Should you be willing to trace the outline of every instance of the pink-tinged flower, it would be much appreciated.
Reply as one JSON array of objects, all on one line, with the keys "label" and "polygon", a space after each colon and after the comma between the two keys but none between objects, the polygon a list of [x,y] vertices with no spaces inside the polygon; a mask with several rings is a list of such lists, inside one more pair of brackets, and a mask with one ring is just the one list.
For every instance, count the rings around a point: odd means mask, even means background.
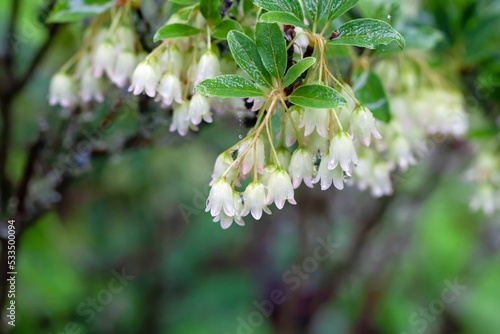
[{"label": "pink-tinged flower", "polygon": [[330,117],[330,109],[319,109],[305,108],[303,115],[302,120],[298,127],[300,128],[304,128],[304,136],[308,136],[312,134],[315,129],[321,137],[326,137],[327,135]]},{"label": "pink-tinged flower", "polygon": [[188,118],[195,126],[201,123],[202,119],[208,123],[212,123],[212,115],[210,111],[210,105],[207,97],[200,94],[194,94],[191,99],[189,105],[189,111]]},{"label": "pink-tinged flower", "polygon": [[335,135],[331,141],[329,154],[330,158],[328,165],[328,169],[333,169],[340,164],[341,168],[346,172],[350,174],[351,164],[357,164],[358,160],[355,148],[354,147],[353,142],[349,134],[344,131],[341,131]]},{"label": "pink-tinged flower", "polygon": [[148,57],[137,66],[132,76],[132,82],[129,88],[129,92],[133,92],[134,95],[138,95],[144,92],[151,97],[155,97],[156,93],[156,89],[160,78],[160,74],[159,67],[157,59],[153,56],[154,57]]},{"label": "pink-tinged flower", "polygon": [[[252,144],[254,138],[248,137],[241,142],[238,151],[238,156],[245,154],[242,164],[242,175],[244,176],[248,174],[252,169],[255,165],[259,174],[262,174],[263,172],[265,160],[265,152],[264,145],[263,141],[259,138]],[[251,147],[248,145],[252,145]]]},{"label": "pink-tinged flower", "polygon": [[269,178],[267,181],[268,191],[266,204],[270,205],[274,202],[277,208],[281,210],[284,206],[286,200],[293,205],[297,204],[294,198],[294,191],[292,183],[290,177],[286,171],[278,166],[269,176]]},{"label": "pink-tinged flower", "polygon": [[233,196],[233,191],[229,183],[225,179],[220,178],[215,182],[210,191],[207,201],[206,209],[205,210],[206,212],[210,211],[211,215],[215,217],[219,215],[223,211],[227,216],[232,217],[235,215],[236,211],[235,202]]},{"label": "pink-tinged flower", "polygon": [[185,136],[188,132],[191,127],[197,130],[196,126],[191,126],[190,121],[189,122],[188,115],[188,103],[183,103],[181,104],[174,104],[173,109],[173,117],[172,122],[169,129],[171,133],[172,132],[177,131],[181,136]]},{"label": "pink-tinged flower", "polygon": [[318,171],[317,176],[314,181],[314,183],[320,182],[321,190],[327,190],[333,184],[337,189],[342,190],[344,187],[344,171],[340,168],[338,166],[331,171],[328,167],[329,159],[329,155],[327,152],[322,158]]},{"label": "pink-tinged flower", "polygon": [[267,207],[266,198],[266,188],[263,184],[258,181],[254,181],[249,184],[245,190],[243,195],[244,199],[244,203],[243,208],[241,215],[244,216],[249,215],[250,211],[254,219],[259,220],[262,216],[263,211],[270,215],[271,213],[270,209]]},{"label": "pink-tinged flower", "polygon": [[218,58],[212,51],[206,51],[200,59],[198,65],[196,76],[195,85],[196,85],[205,80],[210,79],[216,76],[221,74],[220,63]]},{"label": "pink-tinged flower", "polygon": [[356,138],[358,138],[365,146],[369,146],[371,141],[371,136],[377,139],[381,139],[382,137],[376,128],[375,118],[370,110],[364,106],[358,106],[352,113],[350,118],[350,122],[351,130]]},{"label": "pink-tinged flower", "polygon": [[290,164],[288,168],[289,173],[292,179],[293,188],[298,188],[302,181],[310,188],[314,187],[313,186],[313,176],[314,170],[312,157],[308,150],[304,148],[300,148],[295,151],[292,156]]},{"label": "pink-tinged flower", "polygon": [[222,229],[227,229],[232,225],[233,221],[237,224],[241,226],[245,225],[240,213],[242,209],[242,203],[241,198],[239,193],[233,191],[233,202],[235,209],[235,215],[227,215],[224,210],[221,210],[219,214],[215,216],[213,222],[220,222]]},{"label": "pink-tinged flower", "polygon": [[162,101],[162,104],[167,107],[171,105],[174,101],[180,104],[184,103],[183,102],[182,95],[182,85],[178,77],[172,73],[168,73],[163,76],[160,82],[158,88],[158,92],[159,96],[157,99]]}]

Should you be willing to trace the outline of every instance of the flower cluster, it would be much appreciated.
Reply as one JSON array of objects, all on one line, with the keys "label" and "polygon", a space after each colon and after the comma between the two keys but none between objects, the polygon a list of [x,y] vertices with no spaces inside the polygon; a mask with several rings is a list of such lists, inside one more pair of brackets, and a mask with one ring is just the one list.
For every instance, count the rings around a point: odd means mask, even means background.
[{"label": "flower cluster", "polygon": [[87,103],[92,101],[103,102],[107,84],[101,79],[105,76],[119,88],[123,88],[129,83],[137,63],[138,53],[142,49],[131,21],[130,12],[130,3],[128,5],[119,9],[112,19],[109,27],[98,23],[107,18],[102,16],[102,20],[95,19],[87,30],[82,47],[53,77],[50,84],[49,101],[50,105],[60,105],[66,108],[74,106],[80,103]]}]

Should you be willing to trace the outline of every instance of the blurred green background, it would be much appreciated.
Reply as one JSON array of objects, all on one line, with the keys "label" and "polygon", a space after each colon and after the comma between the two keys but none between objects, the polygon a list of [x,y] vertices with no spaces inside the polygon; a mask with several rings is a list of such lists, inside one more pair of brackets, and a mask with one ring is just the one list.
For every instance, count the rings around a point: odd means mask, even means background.
[{"label": "blurred green background", "polygon": [[[144,102],[129,97],[127,110],[106,135],[106,142],[120,143],[140,129],[152,132],[158,144],[151,147],[111,152],[93,157],[91,165],[83,162],[82,173],[66,180],[58,192],[51,191],[43,178],[35,180],[31,195],[49,203],[61,196],[54,208],[35,221],[18,240],[17,269],[17,327],[5,326],[5,312],[1,319],[6,333],[155,333],[181,334],[214,333],[315,333],[449,333],[492,334],[500,332],[500,216],[489,217],[469,211],[468,204],[472,186],[464,181],[463,174],[474,155],[471,143],[455,140],[433,146],[431,154],[397,179],[395,196],[378,200],[351,187],[343,191],[300,188],[296,193],[297,206],[288,206],[258,221],[246,220],[246,227],[233,226],[224,232],[204,210],[213,165],[218,154],[237,141],[246,129],[231,116],[217,116],[215,122],[184,138],[168,133],[161,109],[138,113],[135,106]],[[449,77],[459,77],[464,94],[477,101],[473,111],[487,119],[498,117],[498,87],[487,97],[474,96],[482,77],[499,78],[500,68],[500,6],[498,1],[424,1],[413,13],[409,7],[404,23],[413,27],[431,26],[443,33],[431,60],[442,64]],[[26,160],[27,147],[36,140],[41,117],[53,130],[72,122],[72,117],[61,117],[61,110],[49,107],[46,101],[50,77],[78,49],[82,28],[80,24],[61,26],[48,52],[22,92],[14,100],[12,129],[13,141],[7,174],[18,182]],[[48,36],[46,27],[39,21],[48,2],[40,0],[22,0],[20,7],[21,19],[17,21],[20,39],[15,52],[15,71],[22,72],[37,48]],[[82,128],[94,131],[111,106],[116,91],[109,94],[108,102],[76,121]],[[382,18],[400,9],[397,1],[383,3],[376,10],[364,1],[362,10]],[[3,37],[10,12],[10,1],[0,1],[0,30]],[[327,259],[318,260],[319,239],[336,243]],[[145,15],[161,23],[162,19],[153,16],[155,6],[163,7],[161,1],[146,5]],[[58,151],[47,149],[49,159],[72,149],[63,145]],[[447,299],[447,289],[456,282],[460,285],[454,298]],[[265,302],[275,297],[285,302],[278,304]],[[49,138],[52,146],[62,138]],[[285,296],[276,297],[276,291],[282,291]],[[274,311],[267,317],[270,304]],[[126,278],[117,279],[123,271]]]}]

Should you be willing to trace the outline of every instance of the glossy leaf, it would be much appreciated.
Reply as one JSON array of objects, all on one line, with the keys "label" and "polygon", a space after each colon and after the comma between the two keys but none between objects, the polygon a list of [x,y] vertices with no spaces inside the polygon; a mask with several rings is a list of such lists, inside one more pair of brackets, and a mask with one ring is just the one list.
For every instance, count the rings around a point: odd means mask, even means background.
[{"label": "glossy leaf", "polygon": [[253,40],[243,33],[232,30],[227,36],[227,40],[232,54],[237,64],[258,84],[262,86],[271,87],[271,76],[264,66],[262,62],[255,43]]},{"label": "glossy leaf", "polygon": [[200,0],[200,11],[206,20],[209,25],[215,27],[222,19],[220,12],[223,0]]},{"label": "glossy leaf", "polygon": [[48,16],[48,22],[57,23],[62,23],[78,21],[85,18],[96,16],[113,7],[115,1],[111,0],[61,0],[63,1],[58,1]]},{"label": "glossy leaf", "polygon": [[270,12],[273,11],[284,12],[292,14],[301,20],[304,20],[303,12],[300,4],[298,0],[254,0],[254,2],[257,6],[261,7]]},{"label": "glossy leaf", "polygon": [[212,36],[216,38],[225,40],[226,39],[228,34],[230,30],[235,30],[243,32],[243,28],[241,26],[237,21],[229,19],[230,20],[225,20],[220,23],[214,30],[212,34]]},{"label": "glossy leaf", "polygon": [[372,19],[358,19],[347,22],[337,29],[338,37],[328,42],[333,45],[351,45],[373,49],[377,48],[381,44],[387,45],[393,41],[397,42],[401,48],[405,48],[405,40],[394,28],[384,21]]},{"label": "glossy leaf", "polygon": [[194,88],[194,92],[209,96],[225,98],[240,98],[264,96],[264,93],[252,82],[240,76],[234,75],[222,75],[214,78],[205,80],[199,84]]},{"label": "glossy leaf", "polygon": [[282,32],[278,24],[272,23],[258,22],[256,26],[255,34],[257,49],[264,66],[273,77],[280,79],[282,78],[286,69],[287,61],[286,43]]},{"label": "glossy leaf", "polygon": [[185,37],[196,35],[201,31],[196,28],[185,24],[175,23],[173,24],[169,24],[162,27],[157,31],[154,37],[155,42],[159,40],[174,38]]},{"label": "glossy leaf", "polygon": [[305,29],[307,29],[307,27],[304,23],[304,22],[299,19],[294,15],[290,13],[281,12],[277,11],[271,11],[273,12],[268,12],[263,14],[260,18],[262,21],[270,23],[276,22],[277,23],[292,25],[298,27]]},{"label": "glossy leaf", "polygon": [[353,80],[354,84],[355,94],[359,101],[363,103],[366,107],[370,109],[376,119],[386,122],[390,122],[391,116],[389,102],[381,80],[377,74],[372,71],[362,71],[364,72],[355,73]]},{"label": "glossy leaf", "polygon": [[324,0],[324,4],[325,2],[324,8],[325,8],[323,13],[328,13],[327,23],[328,22],[330,22],[341,16],[346,12],[352,8],[357,4],[359,0]]},{"label": "glossy leaf", "polygon": [[328,86],[317,84],[310,85],[305,85],[298,88],[289,96],[289,100],[294,104],[303,107],[320,109],[329,108],[335,108],[339,106],[344,105],[347,103],[343,97],[336,91],[332,88]]},{"label": "glossy leaf", "polygon": [[283,80],[283,86],[286,87],[290,85],[297,80],[302,73],[309,69],[312,65],[316,63],[316,59],[312,57],[308,57],[303,59],[296,64],[290,67],[287,72]]}]

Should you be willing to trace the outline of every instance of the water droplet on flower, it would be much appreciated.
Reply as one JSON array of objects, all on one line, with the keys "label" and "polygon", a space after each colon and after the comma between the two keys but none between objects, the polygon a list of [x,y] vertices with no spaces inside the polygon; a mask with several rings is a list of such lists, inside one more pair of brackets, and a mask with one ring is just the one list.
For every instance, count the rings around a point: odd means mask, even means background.
[{"label": "water droplet on flower", "polygon": [[240,134],[239,137],[239,139],[243,139],[243,135]]}]

